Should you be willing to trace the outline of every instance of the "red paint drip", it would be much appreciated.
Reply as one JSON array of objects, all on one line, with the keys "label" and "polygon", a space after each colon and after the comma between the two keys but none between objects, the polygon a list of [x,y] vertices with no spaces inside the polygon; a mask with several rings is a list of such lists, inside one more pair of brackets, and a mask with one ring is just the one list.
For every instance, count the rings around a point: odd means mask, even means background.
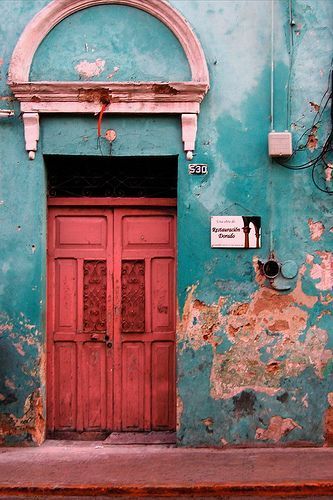
[{"label": "red paint drip", "polygon": [[98,137],[101,137],[101,129],[102,119],[104,114],[107,107],[107,104],[103,104],[100,111],[98,119],[98,123],[97,128]]}]

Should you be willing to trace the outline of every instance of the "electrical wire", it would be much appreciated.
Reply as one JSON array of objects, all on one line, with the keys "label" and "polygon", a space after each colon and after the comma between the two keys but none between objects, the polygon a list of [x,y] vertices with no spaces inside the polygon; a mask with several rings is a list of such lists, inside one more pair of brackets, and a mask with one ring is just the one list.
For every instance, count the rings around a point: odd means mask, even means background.
[{"label": "electrical wire", "polygon": [[326,193],[327,194],[333,194],[333,190],[325,189],[321,188],[317,182],[316,183],[315,176],[315,170],[318,165],[314,165],[312,169],[311,176],[312,176],[312,180],[314,184],[317,188],[318,189],[322,192]]},{"label": "electrical wire", "polygon": [[[333,194],[333,191],[327,187],[324,189],[319,185],[316,179],[316,173],[318,168],[320,167],[332,168],[330,164],[327,163],[325,158],[328,154],[333,152],[332,144],[333,142],[333,108],[332,104],[333,84],[332,68],[333,60],[332,58],[328,81],[328,86],[320,101],[317,111],[310,127],[304,131],[302,135],[298,139],[296,147],[292,155],[285,161],[274,159],[275,162],[287,169],[295,171],[299,170],[312,169],[311,173],[311,177],[314,184],[320,191],[329,194]],[[331,102],[330,117],[331,119],[330,130],[319,154],[315,157],[301,164],[290,164],[289,162],[300,152],[304,151],[312,134],[315,134],[322,122],[322,118],[329,104]],[[300,144],[305,136],[307,136],[307,140],[306,144]]]},{"label": "electrical wire", "polygon": [[270,130],[273,131],[274,129],[274,68],[274,14],[274,0],[271,0],[271,67],[270,90]]},{"label": "electrical wire", "polygon": [[289,130],[289,125],[291,113],[291,78],[294,59],[294,42],[293,25],[294,27],[293,13],[292,0],[289,0],[289,69],[287,85],[287,93],[286,116],[286,130]]}]

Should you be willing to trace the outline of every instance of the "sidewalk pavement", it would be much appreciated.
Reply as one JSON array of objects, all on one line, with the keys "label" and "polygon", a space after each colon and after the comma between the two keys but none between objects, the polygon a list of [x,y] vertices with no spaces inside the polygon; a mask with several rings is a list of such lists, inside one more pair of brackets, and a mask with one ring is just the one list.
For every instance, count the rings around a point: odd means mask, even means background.
[{"label": "sidewalk pavement", "polygon": [[0,448],[0,497],[41,498],[58,496],[64,498],[74,497],[127,498],[138,496],[148,498],[174,497],[179,498],[243,498],[250,496],[257,498],[299,498],[316,498],[323,496],[333,499],[333,448],[312,448],[211,449],[178,448],[163,446],[127,446],[107,445],[97,442],[46,441],[40,448]]}]

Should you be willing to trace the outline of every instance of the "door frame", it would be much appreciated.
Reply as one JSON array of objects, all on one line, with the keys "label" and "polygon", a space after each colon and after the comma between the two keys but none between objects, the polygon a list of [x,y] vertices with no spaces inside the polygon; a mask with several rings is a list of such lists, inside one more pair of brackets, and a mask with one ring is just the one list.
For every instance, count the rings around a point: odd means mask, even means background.
[{"label": "door frame", "polygon": [[82,206],[100,207],[132,207],[130,208],[145,207],[151,208],[160,207],[177,207],[177,198],[150,198],[128,197],[79,197],[76,198],[72,197],[47,197],[47,206],[82,207]]},{"label": "door frame", "polygon": [[[113,198],[111,197],[100,198],[94,197],[83,197],[79,198],[69,197],[47,197],[47,209],[50,207],[75,208],[85,207],[93,209],[102,208],[145,208],[149,209],[160,208],[177,208],[177,198],[146,198],[126,197],[122,198],[118,197]],[[47,291],[46,308],[46,432],[48,432],[49,427],[50,401],[48,392],[49,388],[49,377],[53,377],[53,366],[50,360],[50,349],[53,347],[52,338],[49,331],[49,307],[52,307],[53,296],[49,284],[49,261],[47,258],[46,287]],[[176,354],[177,348],[175,335],[175,395],[174,410],[177,415],[177,396],[176,398],[177,387],[176,383],[177,377],[177,358]],[[175,299],[177,304],[177,281],[178,271],[177,258],[178,254],[177,249],[177,239],[176,237],[175,254],[176,269],[175,282]],[[88,432],[84,439],[96,439],[98,433]],[[75,433],[69,433],[68,439],[75,439]],[[46,242],[47,256],[48,254],[48,247],[49,235],[47,234]],[[47,210],[47,228],[49,223],[48,214],[50,210]],[[175,324],[177,330],[177,315],[176,313]],[[177,218],[176,216],[176,235],[177,233]]]}]

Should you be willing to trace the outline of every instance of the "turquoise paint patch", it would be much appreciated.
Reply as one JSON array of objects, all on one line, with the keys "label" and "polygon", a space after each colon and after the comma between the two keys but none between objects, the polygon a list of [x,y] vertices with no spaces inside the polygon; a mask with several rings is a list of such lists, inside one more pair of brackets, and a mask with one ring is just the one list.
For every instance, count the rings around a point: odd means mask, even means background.
[{"label": "turquoise paint patch", "polygon": [[[102,137],[98,142],[97,129],[97,117],[91,116],[85,116],[75,119],[75,128],[73,124],[73,119],[69,114],[63,117],[49,116],[42,119],[42,136],[41,147],[44,154],[60,154],[106,156],[159,156],[178,155],[182,154],[181,132],[179,126],[179,119],[172,116],[111,116],[105,116],[102,123],[102,131],[103,137],[108,128],[116,131],[117,137],[112,146],[112,151],[108,141]],[[158,168],[158,159],[156,159],[156,168]]]},{"label": "turquoise paint patch", "polygon": [[332,376],[333,374],[333,360],[330,360],[327,364],[325,368],[324,369],[323,373],[325,377]]},{"label": "turquoise paint patch", "polygon": [[[7,85],[7,77],[10,59],[18,39],[28,22],[33,18],[36,13],[49,3],[50,0],[34,0],[33,2],[21,1],[23,0],[10,1],[2,0],[1,3],[0,40],[0,59],[2,59],[2,63],[0,63],[0,96],[10,96],[11,94],[10,90]],[[1,103],[1,108],[6,108],[5,103]],[[9,103],[9,108],[12,108],[12,103]]]},{"label": "turquoise paint patch", "polygon": [[214,337],[215,337],[218,344],[216,347],[216,351],[218,354],[222,354],[227,352],[230,347],[232,347],[233,343],[227,337],[225,332],[217,332]]},{"label": "turquoise paint patch", "polygon": [[[57,25],[47,36],[38,48],[33,61],[30,77],[32,81],[55,80],[73,81],[81,79],[85,80],[108,81],[108,75],[113,74],[115,66],[119,68],[110,81],[176,81],[191,80],[191,75],[188,63],[181,45],[169,29],[158,20],[140,9],[119,5],[102,5],[85,9],[70,16]],[[93,65],[96,61],[103,61],[94,66],[77,66],[84,61]]]}]

